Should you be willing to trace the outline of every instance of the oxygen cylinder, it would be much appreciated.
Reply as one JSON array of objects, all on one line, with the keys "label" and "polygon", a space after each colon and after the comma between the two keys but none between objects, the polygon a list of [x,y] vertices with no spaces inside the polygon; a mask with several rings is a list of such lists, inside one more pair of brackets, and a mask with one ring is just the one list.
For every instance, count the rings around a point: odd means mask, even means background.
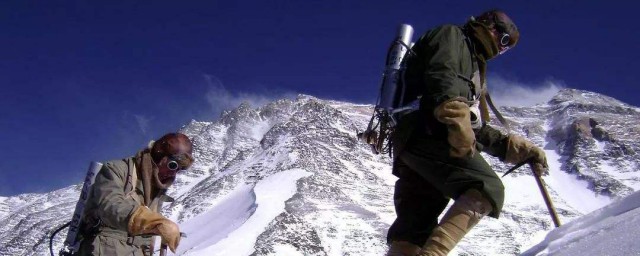
[{"label": "oxygen cylinder", "polygon": [[400,76],[401,63],[411,44],[411,40],[414,32],[412,27],[407,24],[400,24],[397,35],[395,39],[392,43],[387,54],[386,67],[383,76],[383,81],[379,101],[375,108],[386,110],[388,112],[393,109],[398,107],[397,96]]},{"label": "oxygen cylinder", "polygon": [[76,237],[78,234],[80,224],[84,208],[90,192],[92,186],[95,181],[95,177],[102,167],[103,164],[98,162],[91,162],[85,178],[83,186],[71,221],[69,227],[68,231],[64,245],[69,251],[73,252],[77,252],[79,248],[79,242],[76,242]]}]

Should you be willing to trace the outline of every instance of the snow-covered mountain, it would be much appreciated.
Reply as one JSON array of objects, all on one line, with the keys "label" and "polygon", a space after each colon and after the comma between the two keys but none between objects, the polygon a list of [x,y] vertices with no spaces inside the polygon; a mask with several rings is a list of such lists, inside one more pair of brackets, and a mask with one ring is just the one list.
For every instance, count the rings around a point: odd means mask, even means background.
[{"label": "snow-covered mountain", "polygon": [[[180,175],[169,194],[177,200],[165,206],[165,215],[178,222],[188,237],[182,240],[177,254],[186,255],[383,255],[386,250],[385,238],[387,229],[395,217],[392,200],[394,177],[391,173],[389,156],[371,154],[369,147],[357,141],[354,133],[365,128],[372,112],[372,106],[327,100],[302,95],[294,100],[282,99],[258,108],[243,104],[213,122],[192,121],[181,130],[194,139],[196,162],[191,170]],[[640,189],[640,173],[638,169],[640,144],[636,139],[640,133],[640,109],[600,94],[564,88],[548,103],[530,107],[505,107],[501,111],[511,122],[511,131],[526,136],[546,150],[551,170],[545,180],[562,222],[566,223],[610,203],[614,199],[624,197]],[[484,219],[460,244],[453,255],[518,255],[540,242],[553,226],[535,181],[525,167],[503,179],[506,189],[505,207],[501,219]],[[10,197],[0,197],[0,255],[48,255],[48,239],[51,231],[69,220],[78,197],[81,184],[43,194],[26,194]],[[487,155],[490,162],[500,174],[510,167]],[[64,233],[54,239],[55,252],[62,245]]]}]

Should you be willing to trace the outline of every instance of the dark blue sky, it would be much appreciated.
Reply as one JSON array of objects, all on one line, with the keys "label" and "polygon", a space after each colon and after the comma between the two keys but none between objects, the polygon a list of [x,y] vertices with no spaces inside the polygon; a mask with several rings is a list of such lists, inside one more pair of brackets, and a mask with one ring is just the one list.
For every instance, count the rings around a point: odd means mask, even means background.
[{"label": "dark blue sky", "polygon": [[516,48],[489,64],[490,73],[524,84],[537,84],[550,79],[563,82],[565,86],[599,92],[637,106],[640,102],[635,91],[639,69],[640,22],[635,18],[638,7],[632,0],[625,5],[608,1],[231,1],[36,1],[21,0],[0,2],[0,141],[4,161],[0,161],[0,196],[29,192],[44,192],[81,182],[90,160],[102,161],[130,156],[152,139],[179,128],[193,119],[207,121],[216,120],[221,109],[235,104],[237,99],[269,99],[299,93],[322,97],[368,103],[375,101],[386,50],[399,23],[411,23],[416,30],[415,38],[431,27],[446,23],[462,24],[470,16],[491,8],[504,9],[521,29],[521,40]]}]

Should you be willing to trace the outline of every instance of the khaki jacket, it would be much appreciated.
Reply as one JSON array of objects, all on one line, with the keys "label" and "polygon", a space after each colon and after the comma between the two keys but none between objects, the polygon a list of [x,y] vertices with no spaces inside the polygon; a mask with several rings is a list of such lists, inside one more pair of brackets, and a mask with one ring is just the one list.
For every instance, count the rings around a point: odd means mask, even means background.
[{"label": "khaki jacket", "polygon": [[[151,237],[129,236],[127,231],[129,218],[136,208],[143,205],[144,200],[143,183],[138,177],[134,157],[106,162],[97,175],[85,207],[79,239],[83,239],[78,255],[144,255],[143,250],[151,245],[152,241]],[[156,210],[155,206],[150,208]]]}]

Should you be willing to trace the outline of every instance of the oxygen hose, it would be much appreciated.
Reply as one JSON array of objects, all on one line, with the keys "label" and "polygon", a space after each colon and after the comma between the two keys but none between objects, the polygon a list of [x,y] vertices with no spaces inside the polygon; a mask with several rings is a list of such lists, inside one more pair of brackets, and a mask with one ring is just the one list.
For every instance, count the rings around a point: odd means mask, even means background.
[{"label": "oxygen hose", "polygon": [[54,231],[50,237],[49,243],[50,251],[51,256],[55,256],[53,250],[53,239],[57,233],[65,228],[67,228],[71,223],[71,221],[68,222],[60,227]]}]

